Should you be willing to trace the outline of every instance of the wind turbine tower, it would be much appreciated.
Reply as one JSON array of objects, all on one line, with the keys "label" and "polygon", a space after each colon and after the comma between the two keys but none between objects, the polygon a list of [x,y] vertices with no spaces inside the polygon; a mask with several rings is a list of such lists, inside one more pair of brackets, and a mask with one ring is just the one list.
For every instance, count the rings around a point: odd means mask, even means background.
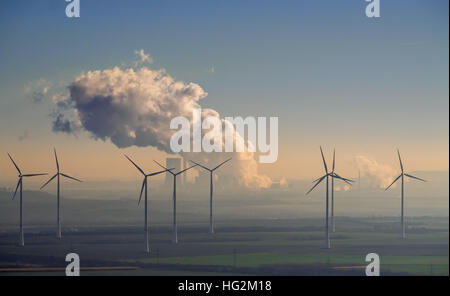
[{"label": "wind turbine tower", "polygon": [[385,191],[389,189],[393,184],[401,178],[401,237],[403,240],[406,236],[405,235],[405,230],[404,211],[404,182],[405,176],[409,178],[415,179],[424,182],[426,182],[426,180],[422,179],[406,173],[404,172],[404,168],[403,166],[401,157],[398,149],[397,149],[400,166],[401,170],[401,174],[385,189]]},{"label": "wind turbine tower", "polygon": [[211,169],[204,166],[196,162],[192,161],[190,161],[196,165],[197,165],[206,170],[210,173],[210,223],[209,232],[212,234],[214,234],[213,215],[213,177],[214,171],[221,167],[222,165],[231,160],[231,158],[229,158],[221,163],[215,167]]},{"label": "wind turbine tower", "polygon": [[57,171],[55,175],[50,178],[46,183],[42,185],[40,189],[42,189],[55,178],[57,178],[57,228],[56,235],[58,239],[61,239],[61,233],[60,212],[60,176],[77,181],[78,182],[82,182],[82,181],[78,179],[65,174],[61,172],[60,173],[60,169],[58,159],[56,152],[56,149],[54,149],[54,153],[56,164]]},{"label": "wind turbine tower", "polygon": [[148,174],[144,173],[144,171],[130,158],[126,155],[125,156],[138,170],[144,177],[143,182],[141,188],[138,204],[139,205],[141,200],[143,191],[145,190],[145,199],[144,220],[144,230],[145,234],[144,249],[146,253],[150,252],[149,244],[148,227],[148,183],[147,178],[153,176],[170,171],[171,169],[167,169]]},{"label": "wind turbine tower", "polygon": [[346,181],[341,177],[340,177],[332,172],[328,172],[327,166],[323,153],[322,149],[320,146],[320,150],[323,162],[325,173],[326,174],[321,177],[320,177],[314,181],[313,180],[314,186],[305,194],[308,195],[317,186],[325,179],[326,181],[326,199],[325,220],[325,248],[329,249],[330,248],[329,227],[329,185],[328,187],[329,181],[329,177],[340,179]]},{"label": "wind turbine tower", "polygon": [[350,182],[354,182],[353,180],[347,179],[340,176],[336,173],[335,172],[335,150],[333,150],[333,158],[332,171],[330,175],[332,177],[331,182],[331,188],[332,186],[331,195],[331,231],[334,232],[335,232],[335,225],[334,206],[334,179],[336,178],[342,180],[351,186],[353,184]]},{"label": "wind turbine tower", "polygon": [[20,190],[19,213],[20,218],[19,225],[19,246],[24,246],[24,242],[23,221],[23,178],[30,177],[45,175],[47,175],[47,173],[26,174],[22,174],[22,173],[18,166],[14,161],[10,154],[8,152],[8,155],[18,172],[18,178],[19,178],[14,194],[12,198],[14,200],[15,197],[18,189],[20,186]]},{"label": "wind turbine tower", "polygon": [[176,184],[177,176],[198,165],[191,166],[180,171],[176,173],[173,172],[162,165],[158,162],[154,161],[156,163],[161,167],[167,170],[168,173],[172,174],[173,178],[173,243],[178,243],[177,234],[177,228],[176,209]]}]

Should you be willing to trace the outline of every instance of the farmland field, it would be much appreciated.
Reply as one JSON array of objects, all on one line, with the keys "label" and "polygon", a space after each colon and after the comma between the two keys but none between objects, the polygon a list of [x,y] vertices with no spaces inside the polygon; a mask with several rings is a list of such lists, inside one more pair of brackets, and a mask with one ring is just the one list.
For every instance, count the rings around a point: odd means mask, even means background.
[{"label": "farmland field", "polygon": [[[398,226],[395,218],[354,218],[338,217],[337,222],[337,232],[331,234],[331,249],[324,249],[324,234],[321,219],[281,220],[247,220],[228,222],[218,221],[215,235],[206,234],[207,227],[195,223],[185,225],[179,229],[179,244],[171,243],[171,228],[167,226],[151,227],[150,234],[151,254],[144,253],[143,232],[139,226],[82,228],[67,230],[59,242],[49,230],[29,229],[25,234],[26,247],[16,247],[16,232],[6,231],[0,234],[0,275],[64,275],[64,271],[33,271],[33,267],[64,267],[66,263],[64,260],[67,253],[74,252],[80,255],[82,275],[226,275],[230,274],[261,275],[364,275],[365,257],[368,253],[377,253],[380,257],[381,275],[449,275],[448,218],[415,217],[407,232],[407,239],[399,239]],[[132,269],[112,270],[82,270],[92,266],[134,267]],[[30,271],[13,271],[20,267],[31,267]],[[1,268],[13,268],[5,271]]]}]

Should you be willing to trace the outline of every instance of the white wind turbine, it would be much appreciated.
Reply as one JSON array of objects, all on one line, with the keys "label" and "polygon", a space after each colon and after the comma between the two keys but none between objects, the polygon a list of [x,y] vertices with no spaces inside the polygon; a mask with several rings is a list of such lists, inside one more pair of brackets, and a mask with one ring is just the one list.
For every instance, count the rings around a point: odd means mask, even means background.
[{"label": "white wind turbine", "polygon": [[155,161],[159,166],[167,170],[168,173],[172,174],[173,178],[173,243],[177,243],[178,242],[177,235],[177,229],[176,210],[176,177],[181,174],[194,167],[198,165],[191,166],[176,173],[174,173],[156,161]]},{"label": "white wind turbine", "polygon": [[401,174],[385,189],[385,191],[389,189],[393,184],[401,178],[401,238],[405,239],[405,231],[404,212],[404,176],[424,182],[426,182],[426,180],[413,176],[404,172],[404,170],[400,154],[398,149],[397,149],[400,166],[401,170]]},{"label": "white wind turbine", "polygon": [[213,217],[213,204],[212,206],[213,198],[213,175],[214,171],[218,169],[220,167],[227,162],[231,160],[231,158],[229,158],[221,163],[215,167],[211,169],[204,166],[196,162],[192,161],[191,162],[199,166],[208,171],[209,171],[210,175],[210,225],[209,229],[211,234],[214,234]]},{"label": "white wind turbine", "polygon": [[350,179],[344,178],[335,173],[335,150],[333,150],[333,160],[332,171],[330,175],[332,177],[331,182],[331,189],[332,187],[331,194],[331,231],[334,232],[335,232],[335,225],[334,206],[334,179],[336,178],[342,180],[351,186],[354,181]]},{"label": "white wind turbine", "polygon": [[138,204],[139,205],[141,200],[143,191],[145,190],[145,200],[144,221],[145,243],[145,252],[149,253],[150,251],[149,245],[148,228],[148,183],[147,178],[153,176],[172,170],[173,170],[173,168],[155,172],[153,173],[147,174],[134,162],[126,155],[125,156],[139,171],[144,177],[140,193]]},{"label": "white wind turbine", "polygon": [[19,213],[20,217],[19,232],[19,246],[24,246],[24,242],[23,221],[23,178],[26,177],[31,177],[36,176],[47,175],[47,173],[27,174],[22,174],[18,166],[14,161],[9,153],[8,154],[8,155],[17,170],[19,174],[18,177],[19,179],[13,196],[12,199],[14,199],[16,195],[17,191],[20,185],[20,192]]},{"label": "white wind turbine", "polygon": [[82,182],[82,181],[78,179],[65,174],[61,172],[60,173],[60,169],[58,159],[56,152],[56,149],[54,149],[54,153],[56,162],[56,166],[57,170],[56,174],[49,179],[46,183],[42,185],[40,189],[42,189],[55,178],[57,178],[57,231],[56,235],[58,239],[61,239],[61,233],[60,212],[60,176],[80,182]]},{"label": "white wind turbine", "polygon": [[321,146],[320,149],[325,171],[325,175],[313,181],[314,185],[306,194],[307,195],[319,184],[325,179],[326,179],[326,206],[325,215],[326,213],[325,222],[325,248],[330,249],[329,228],[329,185],[328,187],[329,181],[329,177],[335,178],[339,179],[344,180],[343,178],[333,173],[329,173],[328,171],[326,162],[323,153]]}]

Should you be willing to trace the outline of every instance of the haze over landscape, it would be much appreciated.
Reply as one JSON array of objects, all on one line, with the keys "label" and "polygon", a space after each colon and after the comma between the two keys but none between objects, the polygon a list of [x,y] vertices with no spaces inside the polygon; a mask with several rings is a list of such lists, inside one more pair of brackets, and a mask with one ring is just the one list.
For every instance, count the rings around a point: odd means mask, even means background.
[{"label": "haze over landscape", "polygon": [[[149,207],[150,241],[166,252],[162,257],[166,264],[181,264],[230,266],[229,259],[200,257],[230,255],[236,247],[262,264],[309,263],[309,258],[322,258],[323,250],[315,252],[323,233],[325,200],[325,186],[323,182],[309,195],[304,195],[325,172],[319,148],[323,149],[329,170],[336,150],[336,172],[355,181],[352,186],[335,179],[335,211],[338,232],[332,234],[332,246],[337,246],[334,255],[345,257],[345,264],[362,264],[358,260],[374,243],[386,256],[394,256],[392,274],[411,272],[394,266],[398,256],[407,263],[413,256],[420,266],[412,274],[429,273],[428,264],[439,264],[439,274],[448,274],[449,156],[449,82],[448,1],[429,0],[382,1],[382,18],[368,19],[365,14],[366,1],[237,1],[133,1],[126,5],[121,1],[83,1],[80,18],[69,19],[64,13],[65,1],[18,1],[3,2],[0,16],[0,268],[35,262],[44,266],[53,264],[53,254],[43,245],[52,244],[56,207],[56,182],[39,189],[56,171],[54,147],[63,171],[84,182],[61,181],[63,239],[55,252],[59,255],[76,248],[95,263],[102,245],[109,246],[104,256],[114,264],[132,263],[150,272],[155,268],[155,257],[143,258],[141,241],[144,207],[137,204],[143,177],[123,155],[129,156],[148,173],[162,170],[153,160],[180,170],[191,165],[191,159],[211,168],[229,158],[233,159],[214,174],[214,217],[219,236],[207,237],[205,233],[209,217],[209,173],[198,166],[177,178],[178,211],[181,239],[194,244],[182,251],[168,243],[172,217],[172,177],[164,173],[149,179]],[[171,119],[181,115],[194,124],[194,111],[201,108],[202,116],[218,118],[225,125],[225,117],[278,117],[277,160],[272,163],[260,163],[261,152],[173,152],[169,141],[176,130],[170,129]],[[23,173],[48,172],[48,176],[24,178],[23,188],[25,232],[30,234],[30,249],[15,249],[19,203],[11,199],[17,184],[17,171],[6,152],[11,154]],[[401,172],[397,150],[401,153],[405,171],[428,182],[407,179],[405,185],[405,205],[409,250],[405,255],[397,239],[401,200],[400,181],[384,191]],[[240,272],[265,274],[249,260]],[[282,274],[304,274],[304,266],[297,270],[280,268]],[[248,130],[242,134],[233,128],[234,140],[247,139]],[[319,269],[326,273],[330,272],[321,259]],[[265,258],[277,253],[275,262]],[[246,148],[258,145],[246,142]]]}]

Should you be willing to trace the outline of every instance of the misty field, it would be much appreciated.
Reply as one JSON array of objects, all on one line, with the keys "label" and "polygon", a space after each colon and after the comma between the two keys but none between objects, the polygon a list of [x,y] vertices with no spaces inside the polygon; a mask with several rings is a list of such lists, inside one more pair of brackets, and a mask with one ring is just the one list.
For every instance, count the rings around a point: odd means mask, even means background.
[{"label": "misty field", "polygon": [[179,228],[179,244],[171,244],[171,229],[168,225],[150,228],[150,254],[144,253],[143,231],[141,226],[84,228],[66,230],[61,241],[56,240],[52,231],[32,229],[27,231],[25,239],[26,245],[22,249],[16,246],[17,234],[11,231],[0,233],[0,275],[44,274],[63,275],[65,272],[1,272],[2,268],[11,267],[28,267],[65,266],[64,258],[67,253],[75,252],[80,255],[81,267],[98,266],[134,267],[134,270],[81,271],[85,275],[179,275],[198,274],[223,275],[227,274],[268,275],[364,275],[365,257],[368,253],[376,253],[380,255],[381,273],[387,275],[449,275],[448,218],[416,217],[410,221],[406,240],[400,239],[397,218],[354,218],[338,217],[336,233],[331,234],[331,250],[324,249],[323,221],[319,219],[281,220],[247,220],[228,222],[218,221],[215,235],[206,234],[207,225],[192,223]]},{"label": "misty field", "polygon": [[[249,253],[236,256],[235,260],[233,255],[192,256],[193,257],[169,257],[157,260],[163,264],[202,265],[214,265],[240,267],[257,267],[275,265],[319,265],[328,266],[337,270],[349,268],[360,269],[364,269],[364,262],[360,256],[316,253],[300,255],[296,254],[256,253]],[[389,273],[396,273],[416,275],[448,275],[449,266],[448,264],[449,256],[383,256],[381,274],[385,271]],[[158,263],[154,258],[145,258],[138,260],[130,260],[130,262],[137,263]]]},{"label": "misty field", "polygon": [[[209,265],[238,267],[250,267],[255,268],[267,266],[278,266],[289,265],[293,267],[297,265],[328,267],[334,269],[349,267],[362,267],[366,266],[365,257],[367,253],[374,252],[380,255],[382,272],[417,275],[449,275],[449,265],[448,248],[444,247],[448,239],[448,233],[420,233],[411,234],[406,241],[400,240],[396,234],[366,233],[344,233],[332,235],[333,248],[329,250],[321,248],[323,239],[323,233],[313,232],[299,233],[295,239],[290,232],[284,232],[275,234],[261,232],[258,237],[253,236],[251,241],[242,242],[240,246],[246,251],[250,245],[257,249],[264,249],[269,246],[274,249],[285,250],[285,252],[246,252],[240,253],[236,247],[229,254],[192,256],[180,256],[157,258],[141,258],[137,260],[127,260],[131,263],[152,263],[182,265]],[[235,239],[242,239],[242,235],[236,233],[226,236],[233,242],[233,234]],[[271,239],[265,241],[259,240],[261,235]],[[212,241],[209,245],[213,247],[216,243]]]}]

